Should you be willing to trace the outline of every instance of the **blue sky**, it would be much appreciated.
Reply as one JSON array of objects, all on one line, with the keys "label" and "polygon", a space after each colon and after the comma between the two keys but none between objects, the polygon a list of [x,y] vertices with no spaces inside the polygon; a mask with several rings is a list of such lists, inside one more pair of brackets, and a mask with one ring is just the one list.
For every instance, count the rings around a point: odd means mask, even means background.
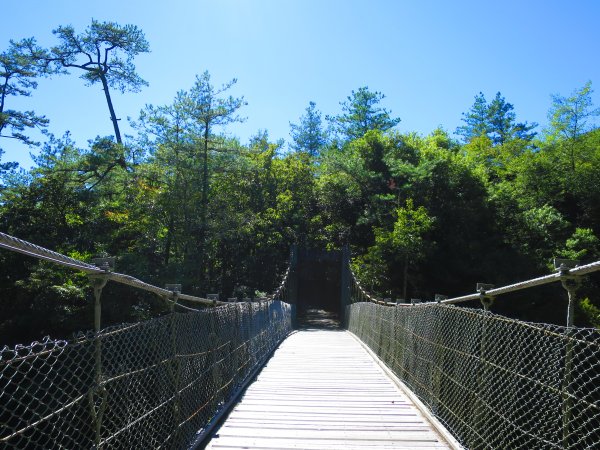
[{"label": "blue sky", "polygon": [[[296,123],[311,99],[324,114],[338,114],[340,104],[353,90],[365,85],[386,95],[383,105],[402,119],[397,129],[427,134],[440,125],[453,132],[480,90],[490,100],[499,90],[515,108],[518,120],[545,124],[551,94],[567,95],[590,79],[600,89],[600,62],[598,57],[600,0],[553,1],[381,0],[174,0],[167,2],[128,0],[95,2],[76,0],[32,0],[28,2],[10,1],[3,5],[0,48],[5,50],[9,40],[35,36],[44,47],[56,43],[51,31],[59,25],[72,24],[78,32],[90,24],[92,19],[135,24],[144,31],[152,52],[136,58],[138,73],[151,84],[138,94],[114,94],[115,107],[125,132],[129,132],[125,118],[136,117],[144,104],[169,104],[178,90],[191,88],[196,75],[208,69],[216,85],[237,77],[238,81],[231,94],[244,97],[249,104],[241,110],[247,122],[229,126],[227,131],[245,142],[260,129],[267,129],[272,140],[289,138],[289,121]],[[7,108],[32,109],[50,119],[50,131],[58,135],[69,129],[79,146],[98,135],[113,134],[107,107],[99,86],[85,87],[76,73],[43,80],[30,98],[8,100]],[[2,160],[16,160],[29,167],[28,148],[9,139],[0,139],[0,145],[6,152]],[[600,105],[600,97],[597,91],[593,95],[595,106]]]}]

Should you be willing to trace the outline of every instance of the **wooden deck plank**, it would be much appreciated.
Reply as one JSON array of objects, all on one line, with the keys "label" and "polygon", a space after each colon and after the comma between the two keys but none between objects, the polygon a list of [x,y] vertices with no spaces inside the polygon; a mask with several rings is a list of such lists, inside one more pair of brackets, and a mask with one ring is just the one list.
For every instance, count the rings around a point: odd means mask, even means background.
[{"label": "wooden deck plank", "polygon": [[[343,423],[339,422],[328,421],[326,422],[320,422],[320,430],[327,430],[331,431],[344,430],[360,430],[364,429],[375,430],[389,430],[414,429],[421,429],[423,426],[422,422],[373,422],[347,422]],[[286,429],[290,428],[297,429],[307,429],[314,426],[313,421],[308,420],[303,422],[293,421],[274,421],[252,422],[233,420],[229,422],[229,427],[237,426],[245,428],[282,429]]]},{"label": "wooden deck plank", "polygon": [[443,444],[403,441],[392,441],[383,443],[379,442],[360,441],[348,442],[337,442],[325,440],[295,441],[282,439],[238,438],[234,438],[211,444],[210,449],[241,449],[264,450],[362,450],[383,450],[406,449],[431,450],[440,450],[449,448]]},{"label": "wooden deck plank", "polygon": [[297,332],[285,340],[234,409],[208,445],[207,449],[296,450],[331,450],[412,448],[437,450],[451,448],[412,403],[409,398],[383,371],[356,340],[348,332],[328,330],[308,330]]},{"label": "wooden deck plank", "polygon": [[350,430],[346,429],[336,430],[326,430],[322,429],[320,423],[317,428],[314,424],[311,427],[282,429],[278,428],[250,428],[238,426],[227,426],[220,429],[218,435],[221,437],[228,437],[266,438],[279,439],[308,440],[315,439],[341,441],[407,441],[438,442],[437,436],[428,429],[427,425],[423,424],[422,429],[417,429],[405,427],[398,431],[384,430]]}]

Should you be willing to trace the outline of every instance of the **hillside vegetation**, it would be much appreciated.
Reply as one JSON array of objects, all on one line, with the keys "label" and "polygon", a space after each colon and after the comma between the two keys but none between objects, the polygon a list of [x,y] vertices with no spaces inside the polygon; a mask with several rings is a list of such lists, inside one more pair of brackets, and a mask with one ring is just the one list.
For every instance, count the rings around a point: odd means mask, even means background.
[{"label": "hillside vegetation", "polygon": [[[489,101],[480,93],[454,135],[440,127],[427,135],[396,132],[399,119],[380,105],[384,95],[363,86],[350,93],[336,116],[323,117],[313,101],[291,126],[290,143],[270,141],[268,131],[259,131],[247,144],[231,137],[245,105],[244,99],[229,96],[228,90],[235,81],[219,85],[205,72],[166,105],[149,105],[136,116],[134,137],[122,138],[114,119],[115,136],[96,137],[85,147],[76,146],[68,136],[47,136],[30,171],[4,161],[1,166],[0,230],[82,260],[103,254],[117,256],[117,270],[156,284],[179,282],[186,293],[245,297],[274,287],[285,269],[291,244],[335,250],[349,244],[356,273],[366,287],[384,297],[433,299],[434,292],[455,295],[472,291],[477,280],[499,285],[550,272],[553,256],[589,262],[600,259],[600,132],[594,125],[598,112],[591,103],[591,82],[566,97],[554,96],[547,128],[516,120],[515,108],[499,93]],[[58,76],[66,70],[81,70],[89,83],[102,83],[110,109],[109,90],[140,89],[144,82],[135,72],[131,58],[148,48],[139,29],[96,23],[82,36],[67,27],[56,30],[63,46],[42,50],[33,39],[12,44],[0,57],[0,77],[3,81],[0,134],[31,144],[28,129],[45,126],[48,119],[10,109],[11,97],[30,94],[38,76]],[[2,250],[0,254],[0,344],[22,342],[45,335],[60,336],[91,327],[93,314],[87,280],[84,276]],[[104,324],[144,319],[165,312],[160,300],[120,286],[109,286],[104,303]],[[565,323],[564,293],[557,287],[551,291],[538,290],[498,307],[502,312],[526,319]],[[103,39],[122,39],[122,66],[83,65],[68,46],[77,38],[97,46],[101,30]],[[600,326],[600,301],[597,278],[591,277],[582,285],[576,320],[579,325]]]}]

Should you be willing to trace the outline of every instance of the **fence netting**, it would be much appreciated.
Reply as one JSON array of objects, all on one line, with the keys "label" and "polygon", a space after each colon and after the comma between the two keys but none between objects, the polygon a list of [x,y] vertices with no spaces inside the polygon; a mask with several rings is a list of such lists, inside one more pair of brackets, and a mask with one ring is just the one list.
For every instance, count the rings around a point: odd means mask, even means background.
[{"label": "fence netting", "polygon": [[107,328],[98,333],[83,334],[69,341],[47,339],[27,346],[0,348],[0,448],[31,449],[70,449],[109,448],[113,449],[186,448],[201,437],[208,424],[239,391],[244,382],[291,330],[291,306],[280,301],[234,303],[189,313],[174,313],[144,322]]},{"label": "fence netting", "polygon": [[600,438],[600,333],[595,329],[536,324],[511,319],[479,310],[448,305],[383,306],[368,302],[359,302],[348,306],[346,311],[348,328],[376,353],[386,364],[431,410],[457,439],[467,448],[516,449],[597,448]]}]

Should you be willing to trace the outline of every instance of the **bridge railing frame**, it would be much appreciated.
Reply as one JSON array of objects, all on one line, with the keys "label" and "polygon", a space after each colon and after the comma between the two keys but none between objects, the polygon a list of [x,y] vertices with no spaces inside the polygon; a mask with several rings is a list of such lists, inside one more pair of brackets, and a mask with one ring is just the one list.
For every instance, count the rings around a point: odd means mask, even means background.
[{"label": "bridge railing frame", "polygon": [[[0,247],[8,250],[53,263],[87,274],[94,294],[94,331],[72,341],[56,341],[46,338],[29,346],[18,345],[13,349],[0,346],[0,373],[4,387],[16,390],[20,388],[12,382],[14,378],[4,379],[5,369],[11,374],[12,364],[19,364],[17,379],[29,376],[36,364],[43,364],[46,358],[69,348],[91,344],[90,355],[93,361],[89,374],[89,386],[84,380],[81,389],[86,392],[65,406],[44,415],[41,419],[9,431],[8,427],[0,433],[0,446],[17,443],[18,448],[29,433],[34,432],[37,426],[55,418],[79,402],[88,401],[93,449],[107,448],[108,443],[138,421],[162,407],[162,404],[111,435],[106,435],[109,395],[107,389],[108,384],[156,367],[172,365],[174,412],[175,421],[179,422],[177,411],[182,410],[180,391],[191,388],[189,384],[181,388],[180,383],[182,358],[204,358],[205,353],[210,355],[213,369],[218,372],[221,362],[228,358],[237,360],[242,355],[247,359],[244,366],[237,368],[230,382],[216,391],[211,398],[235,388],[231,398],[222,399],[209,422],[200,424],[202,428],[193,430],[192,436],[180,436],[181,428],[175,427],[167,438],[193,446],[198,445],[209,436],[218,421],[282,339],[291,331],[291,309],[285,302],[290,271],[289,266],[281,283],[272,295],[245,302],[236,305],[213,298],[204,298],[181,293],[181,285],[168,285],[163,288],[142,281],[132,276],[111,271],[112,258],[100,258],[96,265],[72,258],[7,234],[0,232]],[[165,345],[170,349],[170,356],[150,366],[107,378],[104,367],[106,355],[104,340],[140,327],[136,323],[103,330],[101,320],[101,299],[103,290],[109,280],[156,294],[169,305],[170,315],[150,320],[152,328],[158,322],[169,329]],[[189,319],[191,323],[204,317],[209,321],[211,329],[205,337],[211,350],[186,356],[178,346],[189,346],[187,334],[200,330],[180,330],[183,336],[177,337],[177,321]],[[244,329],[227,332],[235,334],[227,344],[236,348],[226,353],[214,326],[223,327],[223,311],[231,311],[234,317],[229,321]],[[0,392],[0,399],[14,401],[10,393]],[[198,309],[181,304],[183,300],[206,308]],[[175,307],[192,314],[175,314]],[[44,400],[36,400],[37,407],[44,406]],[[193,417],[206,407],[207,403],[193,413]],[[92,445],[87,441],[76,443],[83,446]],[[36,347],[51,348],[36,352]],[[217,375],[208,373],[209,381]],[[44,396],[47,400],[54,401],[49,394]],[[8,412],[2,405],[0,413]],[[179,425],[187,425],[188,418]],[[33,416],[39,416],[39,411],[34,411]],[[217,361],[217,352],[222,359]],[[63,361],[60,367],[67,366]]]},{"label": "bridge railing frame", "polygon": [[[479,282],[476,293],[450,298],[436,295],[436,301],[417,303],[394,303],[376,297],[365,290],[350,269],[353,293],[351,303],[347,308],[347,321],[349,328],[387,364],[391,361],[402,373],[395,373],[401,380],[403,372],[411,380],[420,380],[418,376],[403,367],[406,350],[392,348],[397,341],[406,338],[411,344],[398,344],[412,346],[423,340],[431,351],[431,362],[436,368],[432,373],[432,379],[419,382],[434,383],[423,391],[429,400],[423,399],[431,408],[433,414],[438,415],[436,402],[440,392],[446,352],[459,351],[452,346],[460,341],[467,346],[466,355],[480,362],[476,365],[476,379],[471,386],[475,401],[473,406],[478,419],[471,424],[466,435],[456,436],[463,443],[477,447],[488,444],[476,439],[488,432],[484,405],[486,392],[490,393],[490,373],[494,370],[504,370],[501,363],[495,363],[493,359],[499,355],[498,342],[494,342],[490,334],[496,323],[512,324],[513,330],[522,329],[525,336],[530,329],[532,339],[541,335],[549,336],[547,344],[554,353],[548,367],[553,367],[559,372],[552,375],[559,378],[553,383],[538,380],[541,395],[553,391],[555,396],[554,402],[558,403],[562,419],[561,426],[554,422],[562,436],[553,440],[562,448],[577,448],[595,437],[600,438],[600,433],[582,427],[582,410],[597,412],[583,416],[587,420],[595,421],[600,420],[600,406],[594,385],[593,357],[581,356],[595,353],[591,350],[600,346],[599,330],[574,327],[574,310],[577,292],[583,276],[600,270],[600,261],[579,266],[575,264],[569,265],[562,259],[554,262],[557,272],[497,288]],[[566,327],[528,323],[491,314],[490,307],[496,298],[501,295],[559,281],[568,295]],[[459,339],[455,342],[438,341],[443,337],[457,339],[448,330],[448,324],[442,325],[440,317],[460,316],[460,310],[477,319],[479,331],[472,334],[471,340]],[[483,304],[483,310],[474,315],[469,308],[447,309],[453,306],[477,300]],[[425,331],[414,319],[428,317],[432,328]],[[535,382],[535,375],[530,378],[517,371],[509,376]],[[576,436],[574,429],[580,432],[587,431],[590,436]],[[410,367],[421,364],[410,359],[405,362]],[[359,306],[364,302],[378,306],[363,308]],[[496,380],[497,386],[501,386],[504,380],[500,377]],[[397,350],[401,356],[403,363],[398,362]],[[419,338],[418,332],[413,333],[412,328],[424,334]],[[533,439],[539,446],[542,441]],[[549,350],[539,349],[541,354]],[[521,338],[512,338],[516,343]],[[394,311],[391,315],[384,311]]]},{"label": "bridge railing frame", "polygon": [[[172,303],[173,291],[144,282],[132,276],[115,272],[111,272],[107,265],[100,267],[96,265],[75,259],[59,253],[17,238],[7,234],[0,232],[0,247],[11,251],[16,252],[39,259],[48,261],[75,270],[83,272],[93,277],[101,277],[107,281],[111,281],[130,286],[153,293],[166,300]],[[188,294],[178,293],[177,298],[183,300],[207,306],[213,306],[227,304],[225,302],[194,296]],[[184,305],[176,304],[176,306],[185,309]]]},{"label": "bridge railing frame", "polygon": [[570,267],[564,264],[556,264],[556,272],[554,273],[496,288],[479,282],[477,287],[481,286],[475,293],[449,298],[445,296],[440,296],[434,301],[418,303],[399,303],[386,301],[366,291],[360,283],[354,272],[350,269],[352,284],[361,297],[367,301],[384,306],[398,306],[425,305],[434,303],[443,304],[458,304],[478,300],[482,303],[485,310],[489,310],[489,308],[496,298],[501,295],[543,285],[560,282],[568,294],[569,300],[567,312],[567,327],[573,326],[574,316],[575,293],[580,284],[581,277],[594,272],[600,271],[600,260],[585,265]]}]

